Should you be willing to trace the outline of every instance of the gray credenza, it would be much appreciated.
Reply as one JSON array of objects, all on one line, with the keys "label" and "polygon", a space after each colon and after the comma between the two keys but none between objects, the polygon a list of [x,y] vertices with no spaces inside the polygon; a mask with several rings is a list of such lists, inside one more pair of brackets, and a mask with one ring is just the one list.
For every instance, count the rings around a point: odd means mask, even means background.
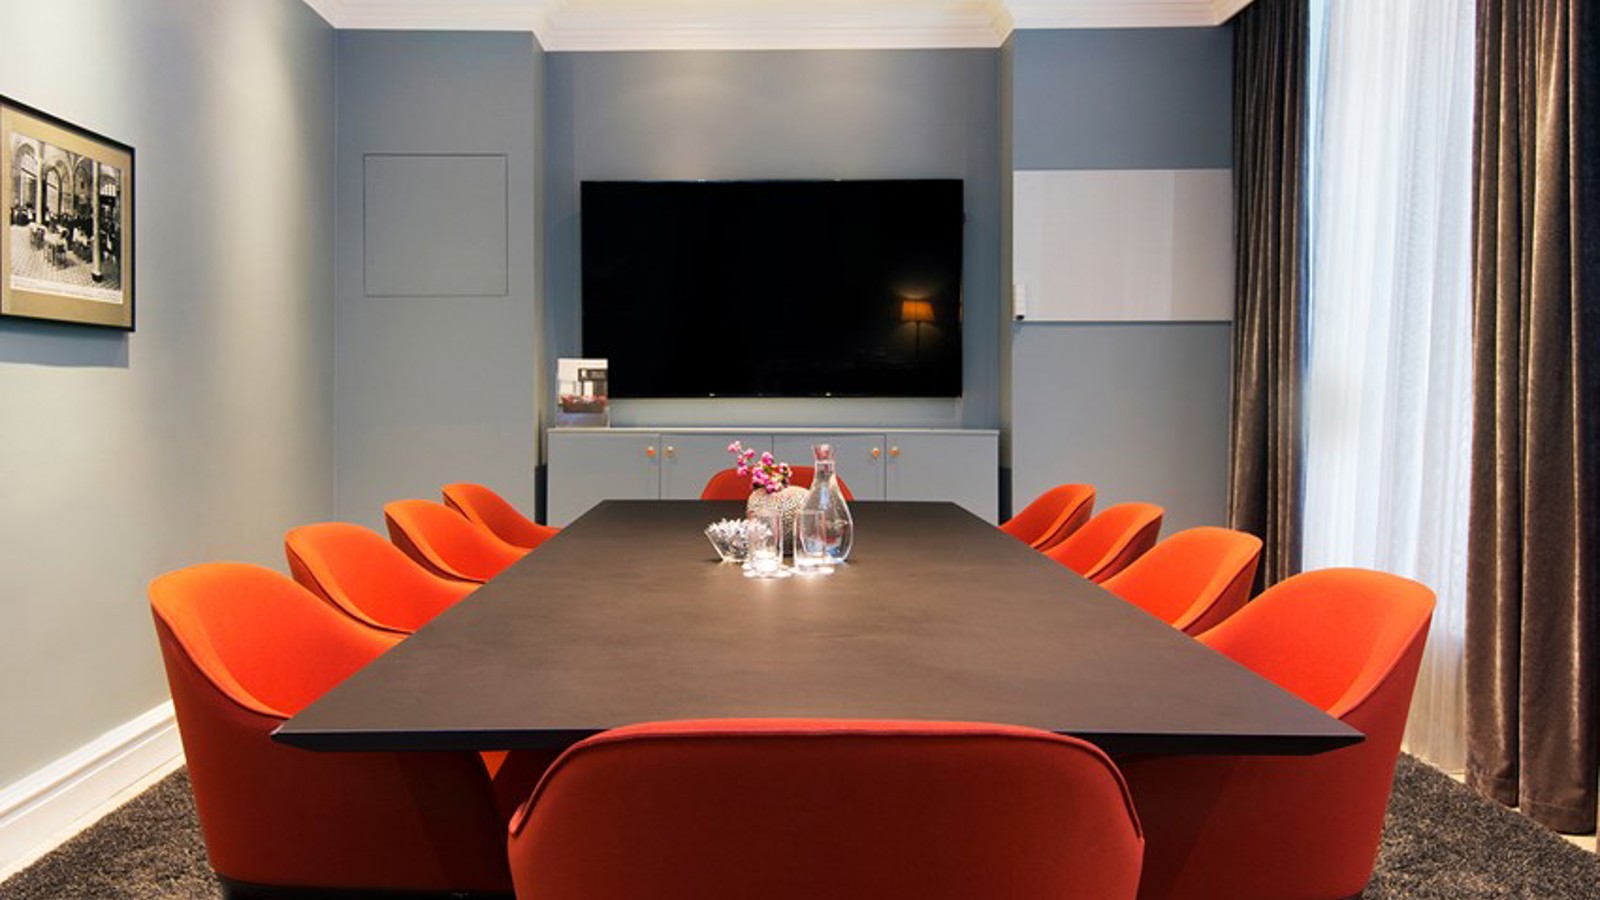
[{"label": "gray credenza", "polygon": [[812,444],[826,442],[835,445],[838,473],[858,500],[938,500],[954,502],[990,522],[996,521],[998,500],[998,432],[993,430],[953,429],[831,429],[790,428],[766,429],[696,428],[655,429],[633,428],[551,428],[547,433],[547,517],[550,525],[565,526],[604,499],[696,499],[712,474],[733,465],[727,447],[734,439],[759,452],[771,450],[778,459],[797,465],[812,464]]}]

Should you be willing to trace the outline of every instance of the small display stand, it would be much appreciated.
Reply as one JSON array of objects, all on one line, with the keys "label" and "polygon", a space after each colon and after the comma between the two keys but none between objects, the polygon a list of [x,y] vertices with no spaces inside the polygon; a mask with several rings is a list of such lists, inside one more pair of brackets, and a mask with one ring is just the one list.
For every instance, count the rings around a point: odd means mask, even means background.
[{"label": "small display stand", "polygon": [[560,358],[558,362],[558,374],[556,424],[562,427],[609,427],[608,376],[608,360],[601,359]]}]

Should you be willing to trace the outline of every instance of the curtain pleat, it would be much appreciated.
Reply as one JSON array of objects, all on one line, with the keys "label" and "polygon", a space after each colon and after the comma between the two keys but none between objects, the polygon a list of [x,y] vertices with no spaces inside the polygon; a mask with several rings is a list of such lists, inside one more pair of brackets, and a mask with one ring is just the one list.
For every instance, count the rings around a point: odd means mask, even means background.
[{"label": "curtain pleat", "polygon": [[1306,246],[1304,241],[1305,115],[1307,28],[1307,0],[1259,0],[1235,18],[1234,115],[1237,272],[1228,513],[1229,526],[1261,536],[1264,543],[1257,586],[1272,584],[1295,572],[1300,560],[1300,502],[1302,471],[1301,385],[1305,351],[1305,290]]},{"label": "curtain pleat", "polygon": [[1596,113],[1600,24],[1594,0],[1479,0],[1474,167],[1474,427],[1467,621],[1467,777],[1472,786],[1558,830],[1581,833],[1595,828],[1597,775],[1600,770],[1600,558],[1600,451],[1596,423],[1600,416],[1600,196],[1600,134]]}]

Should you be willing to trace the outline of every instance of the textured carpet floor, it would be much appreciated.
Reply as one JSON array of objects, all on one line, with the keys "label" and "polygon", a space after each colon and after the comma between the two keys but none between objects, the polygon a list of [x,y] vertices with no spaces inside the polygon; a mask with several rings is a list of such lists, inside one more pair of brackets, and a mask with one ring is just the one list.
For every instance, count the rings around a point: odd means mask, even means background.
[{"label": "textured carpet floor", "polygon": [[[1362,900],[1595,900],[1600,897],[1600,857],[1573,846],[1560,837],[1484,799],[1431,768],[1403,756],[1397,775],[1377,871]],[[0,886],[3,900],[212,900],[221,896],[206,865],[186,773],[179,771]]]}]

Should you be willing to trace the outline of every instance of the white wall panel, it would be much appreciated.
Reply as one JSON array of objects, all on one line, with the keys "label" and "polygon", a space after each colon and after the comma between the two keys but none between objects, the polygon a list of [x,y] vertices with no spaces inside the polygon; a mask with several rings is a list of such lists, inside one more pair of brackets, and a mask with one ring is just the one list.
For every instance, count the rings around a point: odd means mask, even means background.
[{"label": "white wall panel", "polygon": [[1020,171],[1014,174],[1013,280],[1026,295],[1026,321],[1231,321],[1233,308],[1234,266],[1231,170],[1225,169]]}]

